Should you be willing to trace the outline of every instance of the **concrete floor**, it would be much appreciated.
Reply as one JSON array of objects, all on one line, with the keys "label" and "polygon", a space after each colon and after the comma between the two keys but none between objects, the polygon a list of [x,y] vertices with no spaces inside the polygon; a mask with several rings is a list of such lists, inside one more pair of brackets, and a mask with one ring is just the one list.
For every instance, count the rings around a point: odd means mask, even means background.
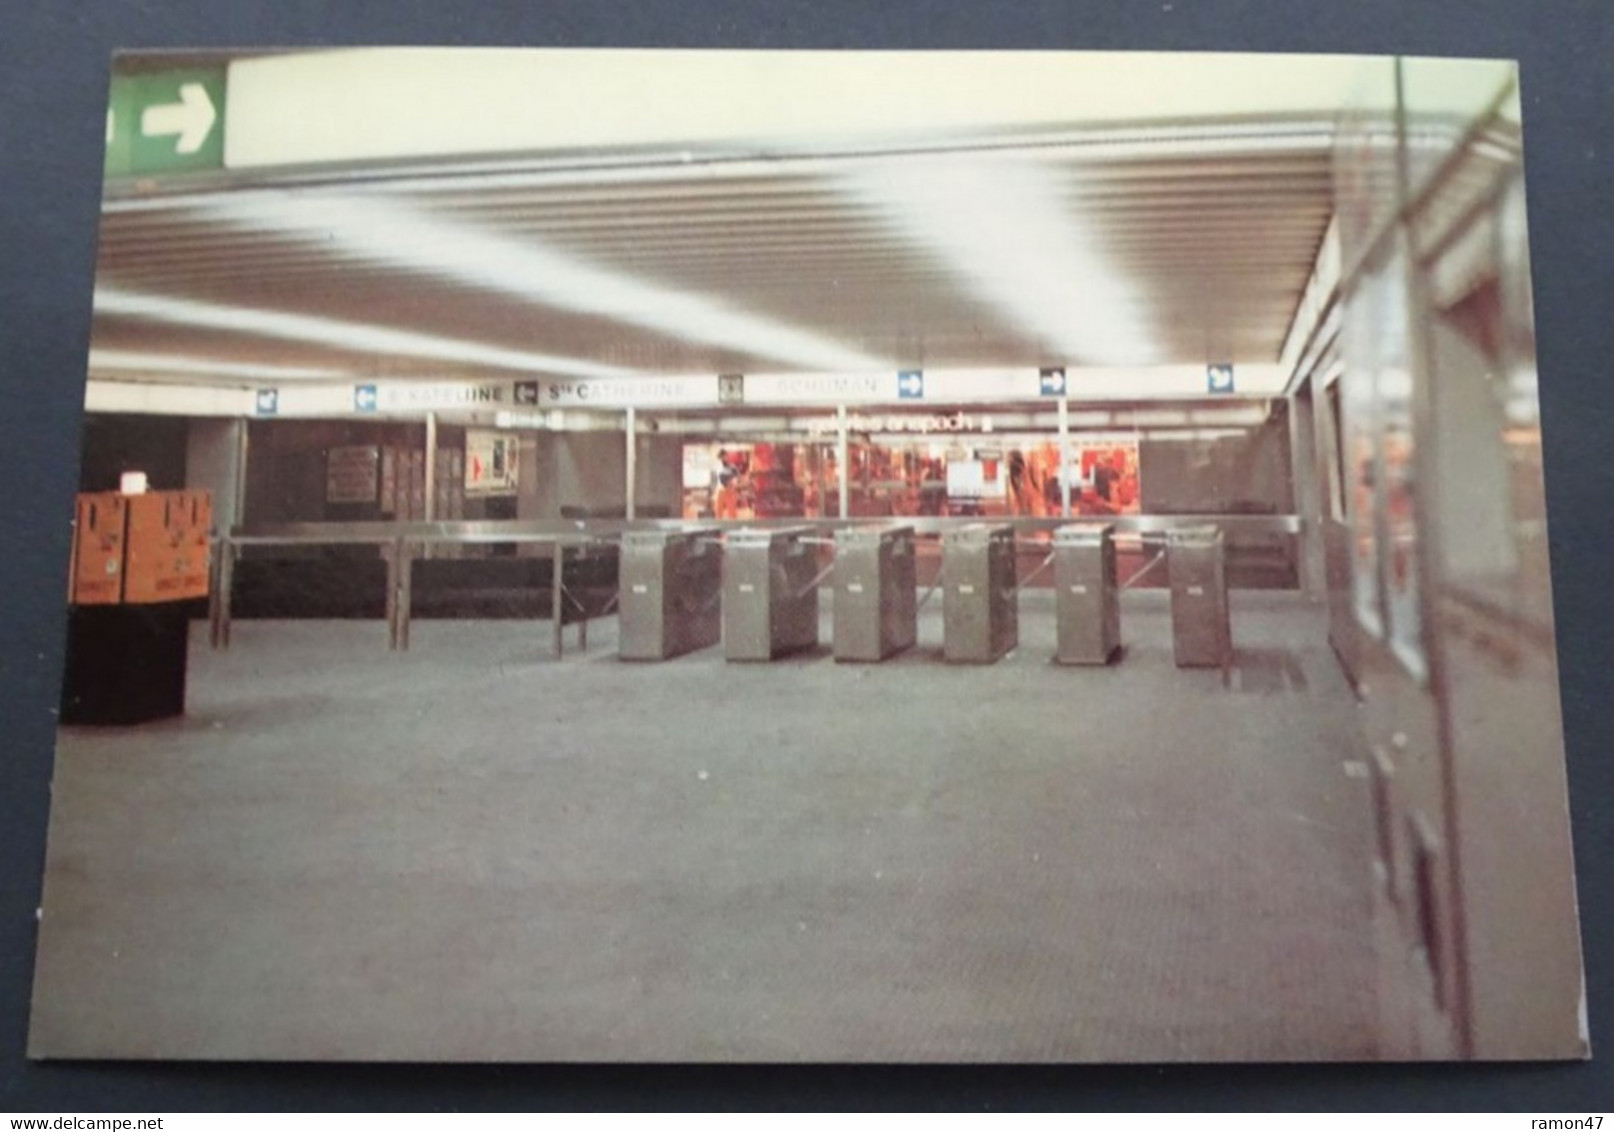
[{"label": "concrete floor", "polygon": [[507,1060],[1169,1060],[1374,1058],[1377,1048],[1367,783],[1356,776],[1356,707],[1326,642],[1322,612],[1284,594],[1234,594],[1238,671],[1225,691],[1217,673],[1174,668],[1165,593],[1128,593],[1124,606],[1125,659],[1108,671],[1054,667],[1049,591],[1024,593],[1020,650],[991,668],[942,664],[938,597],[925,610],[918,649],[881,666],[841,666],[821,652],[768,665],[727,665],[717,648],[659,665],[617,662],[614,618],[592,625],[588,653],[551,661],[547,623],[416,622],[410,654],[388,654],[380,623],[239,622],[228,654],[193,638],[189,717],[131,729],[63,729],[57,763],[30,1051],[40,1057]]}]

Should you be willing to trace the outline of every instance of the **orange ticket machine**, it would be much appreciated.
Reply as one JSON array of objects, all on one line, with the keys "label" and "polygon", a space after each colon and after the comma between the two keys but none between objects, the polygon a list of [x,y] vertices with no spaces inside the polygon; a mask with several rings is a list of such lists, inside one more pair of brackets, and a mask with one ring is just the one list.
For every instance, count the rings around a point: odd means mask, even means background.
[{"label": "orange ticket machine", "polygon": [[123,596],[124,566],[129,497],[117,492],[79,494],[77,501],[69,598],[69,605],[115,605],[121,603]]},{"label": "orange ticket machine", "polygon": [[129,515],[123,602],[130,604],[147,604],[205,598],[208,594],[211,499],[206,491],[170,491],[128,496]]},{"label": "orange ticket machine", "polygon": [[60,717],[67,724],[132,724],[184,714],[190,620],[209,591],[211,497],[207,491],[160,491],[135,494],[112,492],[85,493],[78,496],[69,581],[69,628]]}]

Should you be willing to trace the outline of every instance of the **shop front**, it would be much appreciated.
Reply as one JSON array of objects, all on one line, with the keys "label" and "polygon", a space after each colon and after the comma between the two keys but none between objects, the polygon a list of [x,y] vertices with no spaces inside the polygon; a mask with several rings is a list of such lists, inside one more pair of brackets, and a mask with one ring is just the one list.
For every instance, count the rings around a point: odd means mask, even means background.
[{"label": "shop front", "polygon": [[[924,415],[849,415],[845,450],[847,513],[849,517],[971,516],[1056,518],[1136,514],[1141,510],[1138,433],[1134,432],[1070,433],[1063,472],[1057,435],[1033,430],[996,431],[991,415],[961,412]],[[741,428],[719,437],[689,438],[683,445],[683,517],[690,519],[840,518],[841,473],[836,418],[807,418],[787,435],[747,436]]]}]

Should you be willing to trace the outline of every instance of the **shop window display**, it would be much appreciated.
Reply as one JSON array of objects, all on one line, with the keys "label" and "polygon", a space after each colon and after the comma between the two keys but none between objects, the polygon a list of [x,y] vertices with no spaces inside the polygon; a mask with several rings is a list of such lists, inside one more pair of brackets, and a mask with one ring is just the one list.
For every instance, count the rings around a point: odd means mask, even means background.
[{"label": "shop window display", "polygon": [[[1058,518],[1061,514],[1062,500],[1057,442],[1039,437],[1002,436],[980,441],[913,439],[860,439],[848,444],[848,504],[851,517],[973,516]],[[840,485],[834,444],[701,442],[684,446],[684,518],[748,519],[833,517],[837,513]],[[1068,474],[1072,517],[1137,513],[1140,509],[1138,447],[1135,437],[1072,439]]]}]

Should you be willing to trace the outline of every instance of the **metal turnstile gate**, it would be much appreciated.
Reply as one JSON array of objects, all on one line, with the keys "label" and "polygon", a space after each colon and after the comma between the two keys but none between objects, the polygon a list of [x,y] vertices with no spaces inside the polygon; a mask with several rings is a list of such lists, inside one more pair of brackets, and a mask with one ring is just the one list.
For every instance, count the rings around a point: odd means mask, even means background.
[{"label": "metal turnstile gate", "polygon": [[915,644],[917,637],[917,601],[913,527],[889,525],[876,527],[846,528],[835,532],[833,635],[834,656],[837,661],[880,661]]},{"label": "metal turnstile gate", "polygon": [[1057,634],[1056,660],[1062,664],[1108,664],[1120,649],[1119,595],[1112,524],[1084,523],[1058,527],[1053,536]]},{"label": "metal turnstile gate", "polygon": [[630,530],[622,534],[619,585],[619,656],[625,660],[665,660],[718,643],[721,633],[722,552],[717,529]]},{"label": "metal turnstile gate", "polygon": [[813,532],[808,526],[776,529],[743,529],[732,531],[726,537],[723,569],[722,632],[726,660],[769,660],[782,654],[812,647],[818,643],[818,578],[815,545],[806,539]]},{"label": "metal turnstile gate", "polygon": [[964,663],[992,663],[1014,648],[1018,642],[1018,604],[1016,550],[1013,527],[973,524],[945,532],[943,540],[944,620],[944,654],[946,661]]},{"label": "metal turnstile gate", "polygon": [[1167,567],[1170,578],[1175,663],[1181,667],[1219,667],[1226,671],[1232,662],[1232,649],[1225,569],[1225,544],[1220,528],[1210,525],[1177,529],[1167,533]]}]

